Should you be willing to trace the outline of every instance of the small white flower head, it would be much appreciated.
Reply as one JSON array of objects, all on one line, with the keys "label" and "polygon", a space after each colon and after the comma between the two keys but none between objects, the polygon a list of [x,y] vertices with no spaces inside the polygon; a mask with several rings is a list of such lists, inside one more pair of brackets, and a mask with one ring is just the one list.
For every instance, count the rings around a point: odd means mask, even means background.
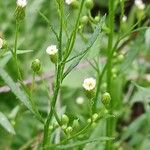
[{"label": "small white flower head", "polygon": [[27,0],[17,0],[17,6],[22,7],[22,8],[26,7],[27,3]]},{"label": "small white flower head", "polygon": [[126,22],[127,20],[127,16],[125,14],[122,18],[122,22]]},{"label": "small white flower head", "polygon": [[3,46],[3,40],[4,39],[0,38],[0,50]]},{"label": "small white flower head", "polygon": [[75,1],[73,0],[65,0],[66,4],[70,5],[71,4]]},{"label": "small white flower head", "polygon": [[52,46],[48,46],[46,50],[46,52],[47,54],[53,56],[51,55],[56,55],[58,52],[57,46],[55,45],[50,45]]},{"label": "small white flower head", "polygon": [[83,88],[87,91],[89,91],[94,90],[94,89],[96,85],[96,80],[93,78],[86,78],[83,83]]},{"label": "small white flower head", "polygon": [[76,99],[76,103],[79,105],[82,105],[84,102],[84,98],[83,97],[79,97]]},{"label": "small white flower head", "polygon": [[136,5],[138,9],[143,10],[145,7],[145,5],[142,0],[135,0],[135,5]]}]

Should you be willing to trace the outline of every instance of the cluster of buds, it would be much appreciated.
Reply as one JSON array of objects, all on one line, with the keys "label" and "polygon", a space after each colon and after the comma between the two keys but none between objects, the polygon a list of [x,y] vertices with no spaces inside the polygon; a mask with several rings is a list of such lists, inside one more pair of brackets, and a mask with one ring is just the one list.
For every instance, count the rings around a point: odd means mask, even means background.
[{"label": "cluster of buds", "polygon": [[96,80],[93,78],[86,78],[83,83],[84,84],[82,84],[85,91],[86,95],[89,99],[92,99],[95,95],[95,94]]},{"label": "cluster of buds", "polygon": [[50,57],[51,61],[56,64],[57,63],[58,55],[58,50],[56,45],[51,45],[47,47],[46,52]]},{"label": "cluster of buds", "polygon": [[79,2],[76,0],[65,0],[66,4],[72,6],[70,7],[77,9],[75,8],[79,8]]},{"label": "cluster of buds", "polygon": [[65,130],[68,135],[70,135],[73,130],[74,129],[70,126],[68,126],[69,120],[68,116],[64,114],[63,114],[61,118],[62,129]]},{"label": "cluster of buds", "polygon": [[86,121],[89,123],[91,123],[91,126],[94,127],[95,127],[97,123],[95,122],[97,122],[99,118],[99,114],[98,113],[94,113],[92,116],[92,118],[90,118]]},{"label": "cluster of buds", "polygon": [[17,0],[17,6],[15,12],[15,17],[17,22],[20,22],[24,20],[25,16],[25,9],[27,4],[27,0]]}]

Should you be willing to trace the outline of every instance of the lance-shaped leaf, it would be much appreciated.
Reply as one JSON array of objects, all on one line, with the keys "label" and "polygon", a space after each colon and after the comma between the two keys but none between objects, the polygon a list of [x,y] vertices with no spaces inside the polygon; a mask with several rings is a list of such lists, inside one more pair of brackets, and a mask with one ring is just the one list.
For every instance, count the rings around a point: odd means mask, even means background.
[{"label": "lance-shaped leaf", "polygon": [[1,112],[0,113],[0,125],[8,132],[12,134],[15,134],[15,131],[13,127],[5,115]]},{"label": "lance-shaped leaf", "polygon": [[71,65],[70,65],[66,71],[63,76],[63,79],[76,67],[87,53],[93,45],[97,39],[100,34],[102,30],[102,28],[104,24],[105,20],[105,15],[98,24],[94,31],[94,32],[90,38],[90,39],[87,45],[83,51],[77,55],[73,57],[69,60],[66,62],[68,62],[76,58],[76,61],[75,59]]}]

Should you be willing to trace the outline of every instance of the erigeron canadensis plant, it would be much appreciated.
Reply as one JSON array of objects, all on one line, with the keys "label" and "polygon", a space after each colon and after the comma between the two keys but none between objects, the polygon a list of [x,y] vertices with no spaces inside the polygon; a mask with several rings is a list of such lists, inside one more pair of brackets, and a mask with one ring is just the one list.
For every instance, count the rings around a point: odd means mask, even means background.
[{"label": "erigeron canadensis plant", "polygon": [[[20,51],[19,38],[23,37],[22,30],[22,26],[26,25],[25,18],[30,10],[26,0],[17,0],[13,18],[14,18],[16,28],[13,47],[8,41],[8,48],[4,38],[0,38],[0,60],[2,57],[2,66],[0,66],[0,76],[10,88],[17,98],[23,103],[27,110],[22,105],[14,108],[9,116],[11,124],[4,114],[0,112],[0,124],[9,132],[17,135],[17,129],[14,129],[19,112],[30,113],[31,121],[35,119],[37,122],[31,126],[36,129],[38,136],[30,140],[18,149],[26,149],[30,148],[47,150],[56,149],[92,149],[99,150],[103,149],[107,150],[122,149],[125,140],[129,137],[132,127],[125,135],[119,134],[117,123],[127,110],[123,101],[124,94],[131,98],[134,90],[128,93],[124,93],[124,85],[128,80],[125,70],[130,66],[138,52],[135,49],[132,53],[125,48],[131,40],[137,44],[140,41],[134,41],[134,33],[141,34],[147,29],[147,23],[144,19],[148,10],[145,4],[140,0],[135,0],[132,12],[127,16],[124,11],[125,5],[125,0],[108,0],[108,14],[103,15],[99,12],[93,16],[92,12],[95,4],[93,0],[55,0],[52,5],[54,10],[47,13],[50,9],[44,10],[33,7],[37,15],[33,20],[37,17],[37,23],[40,19],[52,29],[49,35],[46,28],[42,29],[43,33],[45,29],[48,39],[41,50],[38,44],[38,50],[43,52],[43,57],[40,58],[40,53],[32,60],[28,59],[27,62],[30,62],[30,67],[26,65],[28,69],[21,68],[21,64],[18,57],[19,54],[33,52],[29,50]],[[18,83],[16,84],[3,67],[8,58],[5,61],[4,57],[11,54],[5,51],[10,51],[14,62],[15,73]],[[90,71],[85,73],[83,79],[74,79],[73,76],[76,68],[83,60],[87,60],[90,67]],[[30,68],[32,78],[31,82],[24,82],[24,73]],[[64,83],[70,83],[72,87],[77,81],[79,84],[78,91],[74,88],[68,88],[66,93]],[[116,28],[115,16],[119,5],[120,13],[119,25]],[[54,74],[44,76],[45,70],[50,67],[54,68]],[[29,47],[36,41],[26,44],[32,38],[26,38],[25,45]],[[52,16],[55,12],[57,15],[54,20],[49,19],[49,15]],[[34,34],[36,34],[40,29],[35,27],[36,30]],[[47,87],[51,83],[51,90]],[[65,102],[69,104],[64,104],[64,99],[68,99]],[[134,83],[139,89],[143,89]],[[45,42],[42,38],[39,41]],[[71,96],[64,96],[71,93]],[[81,47],[78,45],[82,41]],[[23,54],[21,58],[26,58]],[[72,76],[69,82],[69,76]],[[37,83],[41,80],[41,84]],[[40,106],[44,103],[44,107]],[[26,134],[26,130],[22,134]],[[44,33],[43,39],[46,36]],[[77,107],[76,112],[74,107]],[[77,72],[81,72],[82,69]],[[40,98],[40,104],[38,101]],[[27,122],[25,117],[25,122]]]}]

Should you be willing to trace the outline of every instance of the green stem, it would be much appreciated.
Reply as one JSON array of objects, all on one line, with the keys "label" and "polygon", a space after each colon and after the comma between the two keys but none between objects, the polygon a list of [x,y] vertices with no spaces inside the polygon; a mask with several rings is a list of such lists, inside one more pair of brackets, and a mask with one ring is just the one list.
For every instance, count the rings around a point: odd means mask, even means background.
[{"label": "green stem", "polygon": [[19,65],[17,57],[17,46],[18,38],[19,28],[19,24],[16,20],[16,26],[15,37],[14,46],[13,57],[15,61],[17,68],[17,73],[20,81],[21,79],[22,81],[21,71],[20,73]]},{"label": "green stem", "polygon": [[[112,55],[113,48],[113,44],[114,28],[114,24],[115,10],[114,8],[115,0],[109,0],[109,23],[110,33],[108,39],[108,58],[107,62],[108,60],[107,73],[107,90],[111,95],[111,89],[112,75],[111,71],[112,67],[112,63],[113,53]],[[114,128],[114,118],[109,118],[107,119],[106,132],[106,136],[111,137],[113,136]],[[105,149],[107,150],[111,150],[113,149],[112,145],[112,141],[108,141],[107,140]],[[110,103],[110,107],[109,110],[111,114],[113,110],[112,109],[111,104]]]}]

